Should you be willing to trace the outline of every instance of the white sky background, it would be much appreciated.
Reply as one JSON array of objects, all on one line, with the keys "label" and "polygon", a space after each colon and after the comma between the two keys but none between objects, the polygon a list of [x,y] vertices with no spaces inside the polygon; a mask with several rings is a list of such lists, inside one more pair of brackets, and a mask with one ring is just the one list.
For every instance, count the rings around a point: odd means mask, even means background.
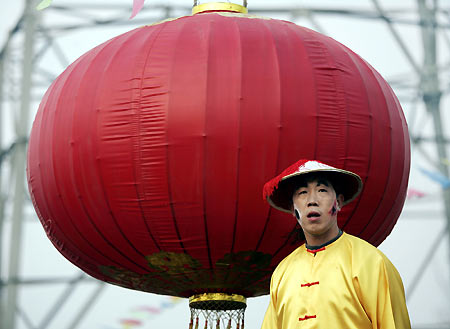
[{"label": "white sky background", "polygon": [[[422,191],[427,196],[419,200],[407,201],[404,211],[392,233],[380,247],[398,269],[403,279],[407,291],[434,241],[445,225],[439,185],[425,177],[419,172],[420,168],[434,169],[423,155],[413,148],[410,187]],[[84,329],[122,329],[119,320],[125,318],[141,319],[144,325],[136,328],[188,328],[189,312],[186,299],[174,305],[167,297],[133,291],[108,285],[77,328]],[[397,77],[414,81],[412,69],[382,21],[327,15],[315,17],[325,33],[346,45],[364,58],[388,80]],[[432,260],[413,295],[408,298],[408,306],[413,326],[422,327],[427,324],[447,323],[442,328],[450,328],[450,272],[448,235],[435,250]],[[48,240],[31,207],[27,207],[26,214],[30,219],[25,226],[24,231],[21,273],[24,278],[75,277],[79,271],[61,256]],[[129,26],[110,28],[95,28],[90,31],[82,30],[59,36],[57,42],[71,62],[90,49],[112,37],[133,29]],[[33,325],[40,323],[60,294],[65,289],[65,285],[26,286],[20,290],[20,306],[28,315]],[[273,1],[254,0],[249,2],[250,13],[253,6],[285,6],[302,5],[306,7],[359,8],[373,8],[370,0],[326,1],[322,0],[298,1],[293,0]],[[95,282],[78,287],[48,328],[53,329],[65,328],[97,286]],[[2,4],[0,15],[0,47],[2,47],[10,28],[15,24],[23,9],[23,1],[12,1],[0,0]],[[419,28],[409,25],[395,25],[417,61],[421,65],[423,53]],[[268,297],[249,298],[246,316],[246,329],[259,329],[268,301]],[[418,108],[419,115],[414,123],[409,121],[411,132],[420,128],[432,135],[432,124],[419,103]],[[416,1],[412,0],[379,1],[385,9],[393,8],[416,9]],[[161,303],[171,304],[158,315],[138,314],[132,310],[142,306],[161,307]],[[448,67],[450,60],[450,49],[440,35],[439,61]],[[441,105],[446,128],[450,127],[450,119],[446,111],[450,106],[448,93]],[[129,4],[130,12],[124,14],[126,19],[131,12],[132,0],[96,0],[95,3],[105,3],[105,8],[109,3]],[[413,108],[410,102],[403,101],[397,90],[408,121],[412,118]],[[450,72],[447,67],[441,83],[448,91]],[[434,144],[423,144],[432,157],[437,158]],[[47,11],[43,12],[43,19],[61,19]],[[440,6],[450,10],[450,0],[440,0]],[[173,0],[169,3],[192,5],[188,0]],[[301,19],[296,23],[312,28],[309,20]],[[53,72],[59,73],[65,68],[49,66]],[[77,0],[53,0],[55,5]],[[2,132],[4,139],[2,149],[8,144],[8,137]],[[147,0],[146,7],[162,2]],[[136,18],[148,17],[148,12],[141,12]],[[417,17],[413,14],[405,13],[404,18]],[[19,329],[28,328],[20,320]],[[32,110],[32,118],[37,108],[37,102]],[[3,126],[6,135],[11,127]],[[8,232],[9,222],[4,230]],[[450,16],[446,22],[450,25]],[[4,254],[8,248],[2,248]]]}]

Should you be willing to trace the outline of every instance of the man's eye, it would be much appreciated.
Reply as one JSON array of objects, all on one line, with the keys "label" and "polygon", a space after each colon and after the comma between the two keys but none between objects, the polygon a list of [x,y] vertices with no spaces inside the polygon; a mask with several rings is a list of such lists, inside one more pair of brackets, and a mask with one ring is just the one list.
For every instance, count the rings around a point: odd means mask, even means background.
[{"label": "man's eye", "polygon": [[325,189],[319,189],[319,192],[327,192],[327,190]]},{"label": "man's eye", "polygon": [[299,190],[298,195],[305,194],[306,194],[306,191],[300,191]]}]

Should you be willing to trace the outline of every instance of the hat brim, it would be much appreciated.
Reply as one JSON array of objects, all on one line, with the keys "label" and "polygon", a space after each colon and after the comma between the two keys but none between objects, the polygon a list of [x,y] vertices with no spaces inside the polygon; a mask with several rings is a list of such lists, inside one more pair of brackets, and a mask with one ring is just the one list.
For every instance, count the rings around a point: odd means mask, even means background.
[{"label": "hat brim", "polygon": [[308,175],[315,173],[323,173],[327,179],[331,182],[334,188],[338,190],[338,193],[343,195],[344,199],[343,204],[344,206],[354,200],[360,193],[363,185],[360,176],[352,172],[335,168],[333,169],[315,169],[307,171],[293,173],[282,178],[278,184],[278,187],[274,189],[271,195],[266,197],[268,202],[272,207],[284,212],[292,213],[292,196],[298,186],[300,181],[304,179]]}]

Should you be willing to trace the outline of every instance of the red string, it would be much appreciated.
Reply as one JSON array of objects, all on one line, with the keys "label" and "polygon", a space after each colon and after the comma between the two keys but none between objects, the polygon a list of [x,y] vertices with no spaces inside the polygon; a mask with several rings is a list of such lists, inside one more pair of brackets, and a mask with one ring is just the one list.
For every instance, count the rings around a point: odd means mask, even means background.
[{"label": "red string", "polygon": [[307,249],[308,252],[316,254],[317,252],[325,250],[325,247],[324,247],[314,250]]},{"label": "red string", "polygon": [[305,315],[303,318],[299,318],[299,321],[303,321],[309,319],[316,318],[316,315],[312,315],[312,316]]},{"label": "red string", "polygon": [[301,284],[301,287],[309,287],[313,285],[319,284],[319,281],[316,281],[316,282]]}]

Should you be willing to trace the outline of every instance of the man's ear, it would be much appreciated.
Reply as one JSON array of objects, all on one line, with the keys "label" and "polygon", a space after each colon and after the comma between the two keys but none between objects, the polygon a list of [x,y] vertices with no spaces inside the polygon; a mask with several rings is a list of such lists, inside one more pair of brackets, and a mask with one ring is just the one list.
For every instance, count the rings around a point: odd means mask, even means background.
[{"label": "man's ear", "polygon": [[344,197],[343,194],[339,194],[337,197],[337,205],[340,211],[341,208],[342,209],[344,201]]}]

